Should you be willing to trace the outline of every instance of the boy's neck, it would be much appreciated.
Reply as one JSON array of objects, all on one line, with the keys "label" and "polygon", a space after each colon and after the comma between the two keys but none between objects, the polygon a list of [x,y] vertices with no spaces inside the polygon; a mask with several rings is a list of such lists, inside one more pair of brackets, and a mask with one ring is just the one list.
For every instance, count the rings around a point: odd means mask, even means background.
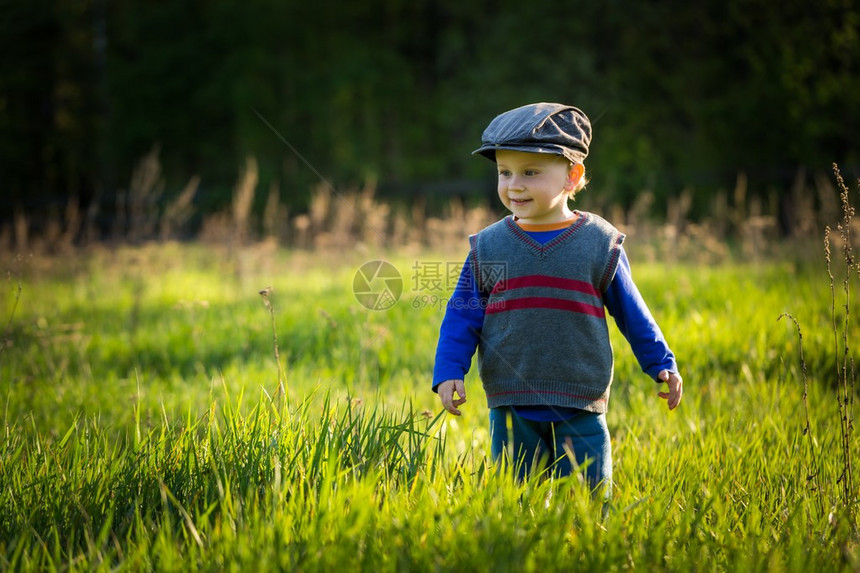
[{"label": "boy's neck", "polygon": [[514,216],[513,217],[514,222],[522,229],[526,231],[538,232],[545,231],[549,231],[565,229],[574,223],[580,215],[578,211],[573,211],[570,217],[562,221],[551,223],[538,224],[534,223],[526,223]]}]

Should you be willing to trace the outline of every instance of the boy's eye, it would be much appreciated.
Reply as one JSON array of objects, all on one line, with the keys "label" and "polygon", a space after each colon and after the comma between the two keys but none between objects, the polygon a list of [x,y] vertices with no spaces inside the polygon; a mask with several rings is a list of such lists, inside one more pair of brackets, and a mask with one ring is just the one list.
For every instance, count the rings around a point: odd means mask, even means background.
[{"label": "boy's eye", "polygon": [[506,170],[502,169],[504,170],[499,170],[499,175],[505,177],[510,176],[510,171],[508,170]]},{"label": "boy's eye", "polygon": [[538,171],[533,169],[528,169],[523,173],[527,176],[533,176],[538,174]]}]

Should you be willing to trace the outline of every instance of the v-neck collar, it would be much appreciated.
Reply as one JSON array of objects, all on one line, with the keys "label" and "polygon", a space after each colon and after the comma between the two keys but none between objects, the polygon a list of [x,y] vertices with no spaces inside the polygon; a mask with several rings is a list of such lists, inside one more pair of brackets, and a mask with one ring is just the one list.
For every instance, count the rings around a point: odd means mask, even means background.
[{"label": "v-neck collar", "polygon": [[577,232],[588,219],[588,214],[577,211],[573,211],[577,216],[567,228],[558,235],[546,243],[542,244],[533,238],[521,227],[514,220],[513,214],[504,219],[507,227],[517,239],[524,243],[535,256],[542,258],[549,254],[570,237]]}]

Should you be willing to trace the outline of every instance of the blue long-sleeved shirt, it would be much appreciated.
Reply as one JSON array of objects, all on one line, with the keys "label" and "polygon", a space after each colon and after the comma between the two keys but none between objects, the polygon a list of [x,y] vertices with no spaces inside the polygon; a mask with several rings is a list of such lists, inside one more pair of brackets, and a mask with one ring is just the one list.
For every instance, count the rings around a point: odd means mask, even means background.
[{"label": "blue long-sleeved shirt", "polygon": [[[675,357],[633,281],[626,253],[622,249],[615,276],[604,293],[604,305],[627,340],[642,370],[656,380],[662,370],[677,372]],[[463,267],[457,286],[448,302],[446,312],[441,325],[433,378],[434,392],[439,383],[453,379],[463,379],[470,368],[473,355],[478,346],[488,295],[480,291],[474,279],[468,258]],[[559,412],[559,408],[518,406],[516,410],[521,416],[542,421],[553,421],[567,417]],[[524,231],[541,243],[547,243],[565,229],[548,231]]]}]

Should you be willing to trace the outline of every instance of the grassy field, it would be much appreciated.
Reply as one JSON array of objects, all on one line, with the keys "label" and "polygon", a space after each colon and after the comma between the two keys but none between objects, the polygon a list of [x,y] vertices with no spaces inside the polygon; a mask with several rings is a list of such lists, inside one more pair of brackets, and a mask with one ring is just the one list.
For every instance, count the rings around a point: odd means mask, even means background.
[{"label": "grassy field", "polygon": [[[0,363],[4,432],[0,453],[0,568],[11,570],[249,570],[253,568],[314,571],[343,566],[366,570],[578,570],[759,571],[860,570],[856,480],[848,481],[839,416],[855,404],[840,405],[844,344],[857,340],[858,328],[844,318],[844,294],[838,275],[834,307],[825,262],[700,265],[633,263],[634,277],[679,358],[685,380],[684,402],[670,413],[613,326],[616,372],[608,421],[613,440],[615,486],[610,505],[602,507],[575,478],[517,483],[490,463],[485,400],[474,372],[466,379],[470,397],[460,418],[443,415],[430,383],[442,302],[453,282],[424,280],[437,269],[459,268],[464,254],[343,252],[336,256],[259,247],[232,252],[198,245],[163,244],[135,248],[97,249],[67,258],[4,258],[5,280],[0,288]],[[353,277],[364,261],[388,259],[403,275],[403,294],[388,311],[367,310],[353,296]],[[797,328],[782,313],[791,313],[800,327],[809,394],[805,402]],[[272,313],[258,293],[268,286]],[[857,459],[857,443],[850,441],[847,459]]]}]

